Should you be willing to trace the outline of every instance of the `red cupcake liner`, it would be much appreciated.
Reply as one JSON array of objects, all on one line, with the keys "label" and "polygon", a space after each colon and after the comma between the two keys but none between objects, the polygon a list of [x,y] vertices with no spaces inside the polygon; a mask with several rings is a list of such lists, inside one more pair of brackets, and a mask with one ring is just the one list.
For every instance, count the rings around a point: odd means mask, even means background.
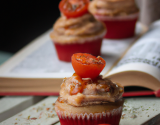
[{"label": "red cupcake liner", "polygon": [[120,120],[122,112],[122,106],[121,106],[116,109],[111,110],[113,111],[108,111],[100,113],[96,113],[92,114],[94,113],[86,114],[88,113],[82,114],[74,114],[63,111],[58,110],[57,108],[55,109],[58,116],[60,120],[61,125],[93,125],[104,124],[119,125]]},{"label": "red cupcake liner", "polygon": [[64,44],[60,44],[57,42],[53,42],[55,46],[56,50],[59,60],[69,62],[71,61],[71,56],[75,53],[87,53],[91,54],[95,56],[97,56],[101,55],[101,48],[102,42],[102,38],[98,38],[98,39],[90,41],[85,41],[82,43],[78,43]]},{"label": "red cupcake liner", "polygon": [[107,17],[103,16],[95,15],[95,18],[103,22],[104,22],[105,25],[107,29],[107,32],[105,36],[104,37],[104,38],[115,39],[120,39],[132,37],[135,35],[135,30],[136,24],[138,17],[138,13],[130,15],[129,15],[125,17]]}]

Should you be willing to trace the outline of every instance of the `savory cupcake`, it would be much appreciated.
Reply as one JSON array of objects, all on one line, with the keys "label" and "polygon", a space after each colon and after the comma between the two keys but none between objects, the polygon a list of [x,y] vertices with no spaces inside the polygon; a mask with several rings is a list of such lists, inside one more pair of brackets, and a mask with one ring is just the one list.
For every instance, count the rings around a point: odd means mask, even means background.
[{"label": "savory cupcake", "polygon": [[123,104],[122,93],[123,95],[124,88],[119,84],[115,83],[110,80],[99,75],[105,65],[105,60],[98,56],[96,59],[96,57],[89,54],[77,53],[72,56],[72,65],[75,71],[75,72],[72,76],[68,78],[64,78],[63,82],[61,85],[60,95],[57,100],[55,106],[55,110],[60,120],[61,125],[95,125],[99,124],[106,123],[113,125],[119,125],[119,123],[121,116]]},{"label": "savory cupcake", "polygon": [[56,22],[53,27],[53,31],[51,32],[50,36],[55,46],[58,56],[59,60],[66,61],[70,62],[72,54],[80,52],[87,53],[89,53],[96,56],[100,55],[100,51],[102,42],[102,40],[106,32],[105,25],[99,21],[96,20],[93,15],[91,15],[88,11],[89,0],[62,0],[59,5],[60,10],[62,14],[61,16]]},{"label": "savory cupcake", "polygon": [[105,36],[105,38],[117,39],[126,38],[134,36],[135,32],[135,25],[138,18],[139,10],[136,5],[135,0],[94,0],[90,3],[89,7],[89,11],[95,16],[95,18],[104,22],[107,28],[107,32]]}]

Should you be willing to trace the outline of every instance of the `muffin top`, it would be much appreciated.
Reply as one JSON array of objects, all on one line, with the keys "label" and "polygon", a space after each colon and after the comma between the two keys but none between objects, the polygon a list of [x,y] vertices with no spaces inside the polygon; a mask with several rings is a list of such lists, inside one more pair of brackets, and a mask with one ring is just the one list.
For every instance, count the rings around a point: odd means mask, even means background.
[{"label": "muffin top", "polygon": [[101,15],[114,17],[115,16],[124,16],[132,14],[137,13],[139,10],[136,5],[135,0],[95,0],[91,2],[89,6],[89,10],[92,14]]},{"label": "muffin top", "polygon": [[78,42],[82,43],[87,40],[90,40],[101,37],[105,34],[106,30],[104,25],[99,21],[98,21],[89,13],[88,13],[76,18],[67,18],[63,15],[57,20],[53,27],[53,31],[50,35],[51,39],[55,41],[53,42],[57,42],[62,44],[66,43],[70,44],[71,43]]},{"label": "muffin top", "polygon": [[75,73],[74,75],[68,78],[64,78],[63,82],[61,85],[60,96],[58,100],[61,102],[64,102],[74,106],[83,106],[97,104],[101,104],[110,102],[114,102],[122,98],[123,91],[124,91],[122,86],[119,84],[115,83],[110,80],[106,78],[103,79],[101,75],[97,77],[97,78],[93,80],[89,78],[82,78]]},{"label": "muffin top", "polygon": [[60,96],[57,101],[64,103],[62,102],[69,104],[73,106],[85,106],[89,105],[102,104],[110,102],[114,102],[117,101],[122,98],[122,96],[124,89],[120,84],[112,82],[112,81],[107,78],[102,78],[102,75],[98,75],[103,69],[105,65],[105,61],[104,59],[100,57],[96,57],[89,54],[75,53],[77,54],[73,54],[72,59],[72,65],[76,73],[74,73],[71,77],[67,78],[64,78],[63,82],[61,85]]}]

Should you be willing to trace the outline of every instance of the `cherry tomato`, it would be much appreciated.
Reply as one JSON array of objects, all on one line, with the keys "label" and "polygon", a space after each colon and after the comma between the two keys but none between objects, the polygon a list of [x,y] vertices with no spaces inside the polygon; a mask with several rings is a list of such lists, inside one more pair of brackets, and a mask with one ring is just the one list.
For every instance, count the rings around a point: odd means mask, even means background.
[{"label": "cherry tomato", "polygon": [[93,79],[97,77],[103,69],[105,67],[105,63],[106,63],[104,59],[99,56],[97,57],[94,56],[86,53],[75,53],[77,54],[73,54],[72,57],[72,65],[77,75],[78,74],[80,77],[85,78],[89,78]]},{"label": "cherry tomato", "polygon": [[62,13],[68,18],[73,18],[81,16],[86,13],[88,12],[88,10],[89,0],[61,0],[61,2],[59,4],[59,8]]}]

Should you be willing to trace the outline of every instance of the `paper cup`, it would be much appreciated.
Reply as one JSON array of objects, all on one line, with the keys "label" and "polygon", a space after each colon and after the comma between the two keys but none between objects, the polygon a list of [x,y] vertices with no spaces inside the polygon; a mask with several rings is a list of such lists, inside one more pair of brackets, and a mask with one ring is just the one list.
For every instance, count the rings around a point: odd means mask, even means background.
[{"label": "paper cup", "polygon": [[104,22],[105,25],[107,29],[107,32],[104,38],[113,39],[120,39],[132,37],[135,35],[135,30],[136,24],[138,17],[139,14],[137,13],[133,14],[131,14],[127,16],[111,17],[108,16],[94,15],[96,19],[100,20],[100,21]]},{"label": "paper cup", "polygon": [[98,38],[98,39],[90,41],[85,41],[82,43],[75,42],[70,44],[59,44],[59,42],[53,42],[55,46],[56,50],[59,60],[69,62],[71,61],[71,56],[75,53],[87,53],[91,54],[95,56],[97,56],[101,55],[100,51],[101,52],[102,39],[104,38]]},{"label": "paper cup", "polygon": [[[105,111],[101,112],[92,112],[92,110],[90,108],[93,106],[83,107],[76,107],[76,109],[73,105],[74,110],[80,110],[77,108],[81,108],[83,111],[81,114],[80,112],[76,113],[74,111],[74,113],[70,110],[68,111],[67,109],[71,109],[73,108],[69,105],[70,106],[66,109],[66,106],[63,110],[63,106],[55,106],[55,110],[59,118],[61,125],[93,125],[104,124],[119,125],[120,120],[122,112],[123,102],[120,102],[122,103],[118,106],[114,107],[114,109],[108,109],[106,108]],[[105,107],[104,105],[100,105],[98,106],[103,106]],[[87,112],[87,110],[91,111],[89,112],[91,113]],[[86,113],[83,112],[86,110],[86,112]],[[93,108],[95,108],[94,105]],[[111,108],[113,108],[112,105]],[[88,108],[90,109],[86,109],[87,108]]]}]

